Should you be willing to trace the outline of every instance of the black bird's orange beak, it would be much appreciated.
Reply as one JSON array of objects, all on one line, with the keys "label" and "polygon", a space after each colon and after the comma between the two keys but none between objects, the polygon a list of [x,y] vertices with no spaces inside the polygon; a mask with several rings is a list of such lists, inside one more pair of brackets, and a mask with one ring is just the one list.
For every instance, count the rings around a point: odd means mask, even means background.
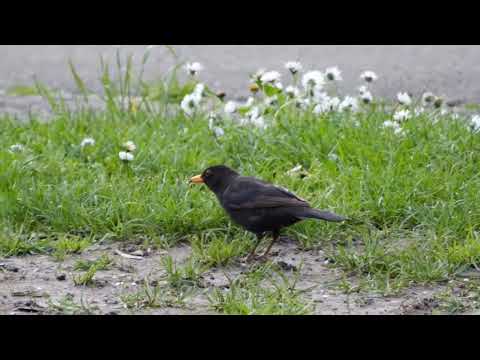
[{"label": "black bird's orange beak", "polygon": [[201,175],[196,175],[198,176],[193,177],[190,179],[190,183],[197,184],[203,184],[204,182],[204,181]]}]

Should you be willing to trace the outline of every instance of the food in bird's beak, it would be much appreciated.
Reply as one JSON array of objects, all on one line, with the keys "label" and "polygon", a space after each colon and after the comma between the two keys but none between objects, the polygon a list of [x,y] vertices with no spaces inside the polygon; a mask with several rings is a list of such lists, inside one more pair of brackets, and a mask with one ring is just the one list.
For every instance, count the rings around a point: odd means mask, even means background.
[{"label": "food in bird's beak", "polygon": [[204,181],[201,175],[198,175],[190,179],[190,182],[194,184],[203,184],[204,182]]}]

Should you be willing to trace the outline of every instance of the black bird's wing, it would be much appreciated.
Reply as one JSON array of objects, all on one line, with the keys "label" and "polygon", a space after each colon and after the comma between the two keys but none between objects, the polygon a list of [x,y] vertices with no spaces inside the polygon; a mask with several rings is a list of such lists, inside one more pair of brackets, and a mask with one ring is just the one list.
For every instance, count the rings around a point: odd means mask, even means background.
[{"label": "black bird's wing", "polygon": [[251,177],[240,177],[228,187],[222,197],[224,204],[233,210],[266,208],[289,207],[309,207],[310,205],[304,200],[287,190]]}]

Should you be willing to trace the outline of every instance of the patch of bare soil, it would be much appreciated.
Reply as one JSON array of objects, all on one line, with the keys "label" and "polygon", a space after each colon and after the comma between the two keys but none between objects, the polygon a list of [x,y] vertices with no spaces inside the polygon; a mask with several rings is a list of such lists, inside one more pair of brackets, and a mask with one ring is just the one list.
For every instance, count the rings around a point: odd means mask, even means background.
[{"label": "patch of bare soil", "polygon": [[[236,261],[227,267],[212,269],[203,274],[202,288],[186,297],[182,304],[165,302],[162,306],[127,307],[125,298],[138,293],[145,284],[154,284],[163,280],[166,273],[161,258],[169,255],[180,264],[188,258],[191,251],[190,247],[183,245],[173,248],[168,251],[155,251],[139,253],[135,248],[126,249],[118,244],[112,245],[95,245],[80,255],[73,255],[61,263],[49,256],[32,256],[4,259],[0,259],[0,314],[216,314],[209,306],[207,294],[211,289],[228,287],[229,279],[234,279],[251,266]],[[296,270],[301,270],[297,288],[306,290],[303,296],[314,304],[315,314],[430,314],[436,305],[433,296],[444,288],[443,286],[408,288],[400,295],[387,297],[375,294],[355,293],[347,294],[341,291],[337,285],[345,275],[339,270],[333,269],[326,264],[325,256],[321,250],[304,251],[298,248],[297,243],[288,239],[284,239],[274,246],[271,260],[277,263],[286,274],[292,274]],[[106,270],[97,271],[91,283],[87,286],[79,286],[75,284],[75,277],[85,272],[75,270],[74,266],[78,259],[89,260],[97,259],[103,255],[107,255],[114,260],[112,265]],[[125,257],[125,254],[132,254],[133,258]]]}]

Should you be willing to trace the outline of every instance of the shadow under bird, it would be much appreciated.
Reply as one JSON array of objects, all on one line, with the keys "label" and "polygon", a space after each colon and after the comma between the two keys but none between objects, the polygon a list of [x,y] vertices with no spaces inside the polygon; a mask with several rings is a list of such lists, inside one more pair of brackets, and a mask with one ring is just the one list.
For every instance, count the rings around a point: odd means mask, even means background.
[{"label": "shadow under bird", "polygon": [[312,208],[309,203],[287,190],[255,178],[242,176],[235,171],[224,165],[209,167],[200,175],[191,178],[190,182],[196,184],[205,184],[216,196],[223,208],[234,222],[257,236],[257,240],[253,249],[247,258],[247,262],[255,257],[255,251],[265,234],[272,233],[273,239],[265,252],[260,258],[266,259],[275,241],[279,238],[281,229],[306,219],[318,219],[333,222],[341,222],[348,219],[327,211],[322,211]]}]

